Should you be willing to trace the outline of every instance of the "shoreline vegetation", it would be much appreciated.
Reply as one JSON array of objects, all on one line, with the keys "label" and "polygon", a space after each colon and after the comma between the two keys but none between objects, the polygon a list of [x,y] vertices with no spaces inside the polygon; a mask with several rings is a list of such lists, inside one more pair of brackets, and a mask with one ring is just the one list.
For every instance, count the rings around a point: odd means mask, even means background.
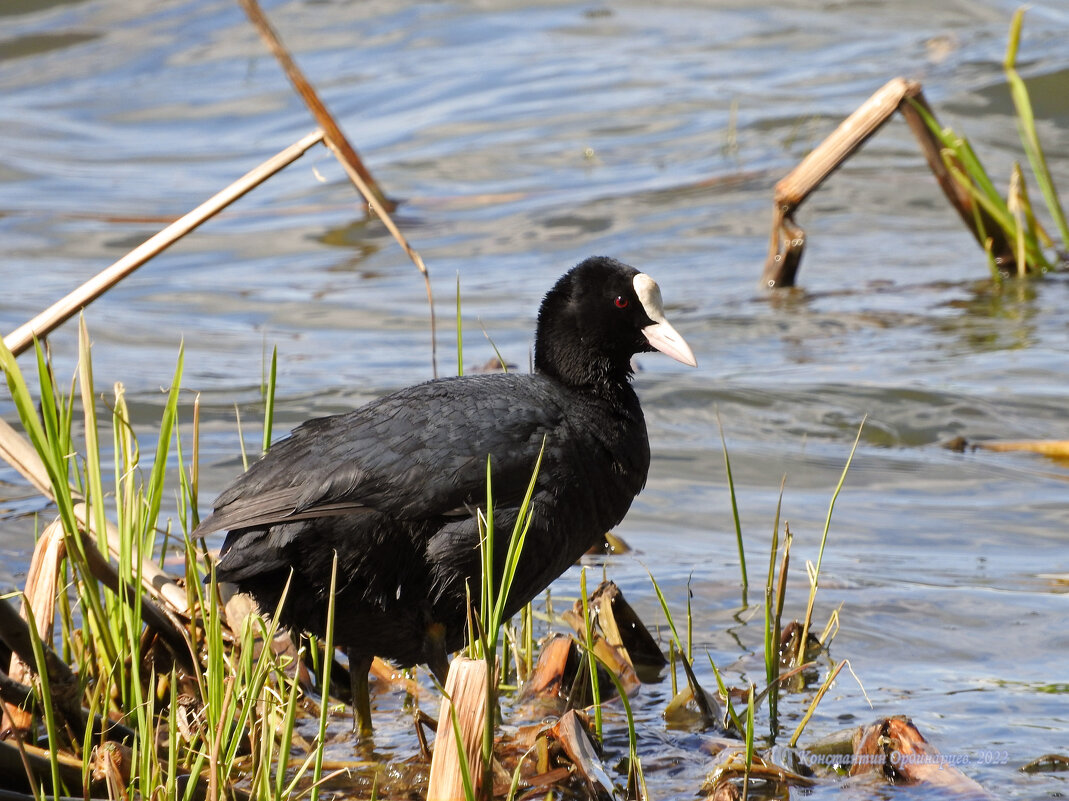
[{"label": "shoreline vegetation", "polygon": [[[644,684],[671,681],[672,694],[662,714],[668,726],[703,732],[712,759],[702,794],[712,798],[769,797],[863,773],[899,783],[938,781],[973,797],[989,797],[956,766],[964,760],[937,752],[906,718],[890,717],[799,745],[814,712],[849,660],[832,660],[829,649],[839,627],[839,610],[832,610],[819,635],[812,615],[836,497],[845,482],[861,429],[832,494],[815,564],[807,561],[809,595],[802,620],[783,621],[794,536],[777,511],[761,603],[739,607],[764,611],[764,686],[729,687],[711,657],[696,654],[691,605],[676,609],[650,574],[667,626],[668,650],[610,580],[588,592],[586,567],[581,571],[578,601],[530,604],[514,621],[501,620],[498,599],[508,596],[508,572],[498,588],[484,582],[466,655],[453,659],[436,722],[419,708],[428,682],[379,662],[374,671],[378,693],[398,693],[410,699],[415,757],[402,772],[374,757],[373,740],[350,740],[357,760],[333,759],[331,725],[351,720],[348,691],[336,679],[346,673],[330,640],[294,640],[214,577],[214,562],[203,542],[188,537],[197,523],[199,407],[179,404],[183,359],[180,352],[154,452],[143,455],[119,385],[114,390],[111,419],[98,419],[89,334],[83,321],[79,327],[79,363],[70,394],[63,394],[43,349],[37,348],[38,383],[32,390],[11,352],[0,346],[0,364],[33,449],[22,453],[17,468],[55,501],[59,516],[40,534],[24,594],[0,601],[0,639],[15,657],[0,685],[10,739],[0,744],[0,782],[29,798],[79,795],[86,798],[168,797],[189,799],[318,798],[326,790],[343,797],[394,797],[421,790],[428,799],[514,797],[553,792],[560,797],[651,798],[640,755],[642,733],[629,701]],[[522,557],[523,517],[507,539],[508,565]],[[802,709],[782,718],[781,699],[796,692],[812,696]],[[176,488],[180,504],[175,519],[160,520],[161,498]],[[708,660],[718,687],[701,686],[695,660]],[[492,564],[493,520],[485,519],[484,564]],[[112,477],[103,477],[110,435],[116,463]],[[423,733],[446,724],[431,750]],[[0,438],[9,454],[13,429],[3,423]],[[264,387],[264,409],[271,410],[272,381]]]},{"label": "shoreline vegetation", "polygon": [[[659,639],[609,580],[588,592],[586,568],[572,604],[548,597],[507,622],[499,612],[509,585],[474,587],[470,647],[451,666],[436,722],[418,707],[438,698],[419,677],[376,663],[376,685],[405,697],[412,716],[414,759],[402,766],[380,762],[369,743],[352,740],[355,760],[330,759],[331,724],[349,715],[345,670],[330,640],[294,640],[216,581],[206,543],[189,538],[199,519],[199,400],[183,403],[181,350],[151,452],[142,450],[119,383],[106,401],[94,383],[89,332],[80,320],[78,369],[68,385],[53,372],[44,337],[124,277],[319,143],[339,158],[371,213],[381,220],[424,278],[430,311],[432,365],[437,376],[436,323],[427,267],[389,216],[396,206],[366,169],[254,0],[239,0],[320,126],[276,155],[3,339],[0,364],[25,435],[0,420],[0,456],[55,506],[55,517],[40,530],[24,592],[0,601],[0,690],[8,738],[0,741],[0,784],[14,797],[273,799],[321,796],[463,798],[653,798],[641,761],[642,728],[629,701],[644,684],[671,680],[671,699],[663,711],[667,725],[706,733],[708,771],[701,796],[716,799],[789,797],[792,787],[832,786],[844,776],[868,776],[876,798],[881,783],[924,783],[969,799],[992,797],[958,768],[999,756],[939,753],[906,717],[890,716],[814,739],[805,727],[849,661],[829,654],[840,620],[837,608],[816,621],[820,568],[837,495],[845,482],[861,429],[832,494],[815,562],[804,563],[810,591],[800,620],[784,620],[794,537],[777,503],[761,600],[748,603],[749,579],[726,442],[724,454],[741,564],[741,609],[762,613],[762,681],[732,688],[708,655],[696,654],[690,602],[666,597],[652,574],[649,582],[663,613]],[[771,288],[793,285],[806,239],[790,214],[897,109],[910,121],[938,181],[987,255],[993,282],[1041,274],[1064,265],[1069,233],[1038,139],[1026,90],[1014,67],[1024,12],[1014,15],[1005,66],[1027,157],[1061,242],[1038,222],[1017,166],[1006,199],[1000,196],[965,139],[939,127],[918,86],[895,78],[776,187],[776,222],[763,283]],[[507,563],[522,558],[522,520],[512,532],[496,532],[486,519],[484,564],[493,564],[492,548],[510,548]],[[271,443],[277,352],[264,385],[263,449]],[[1066,756],[1036,755],[1035,770],[1065,769]],[[17,358],[32,349],[38,379],[32,386]],[[702,687],[694,666],[707,660],[718,686]],[[1023,443],[1037,452],[1066,454],[1066,443]],[[179,498],[175,518],[161,521],[163,498]],[[783,712],[787,694],[809,699]],[[432,755],[424,730],[440,729]]]}]

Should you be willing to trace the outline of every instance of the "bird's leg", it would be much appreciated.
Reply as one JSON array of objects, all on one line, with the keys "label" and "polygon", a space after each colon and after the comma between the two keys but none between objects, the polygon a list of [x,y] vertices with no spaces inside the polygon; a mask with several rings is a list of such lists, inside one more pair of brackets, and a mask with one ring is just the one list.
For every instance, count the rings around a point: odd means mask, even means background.
[{"label": "bird's leg", "polygon": [[361,737],[369,737],[373,734],[369,690],[369,674],[373,660],[373,656],[358,655],[354,648],[348,648],[347,652],[348,658],[353,711],[353,732]]},{"label": "bird's leg", "polygon": [[446,633],[445,626],[440,623],[429,623],[426,628],[426,636],[424,646],[428,666],[441,686],[445,687],[448,670],[448,663],[445,643]]}]

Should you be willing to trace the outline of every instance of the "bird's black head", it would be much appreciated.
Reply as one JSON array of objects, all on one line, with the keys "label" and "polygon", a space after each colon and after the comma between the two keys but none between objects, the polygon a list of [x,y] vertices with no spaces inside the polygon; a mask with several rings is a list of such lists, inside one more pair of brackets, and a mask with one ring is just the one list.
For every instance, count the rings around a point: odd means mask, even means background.
[{"label": "bird's black head", "polygon": [[664,317],[659,287],[649,276],[614,259],[591,256],[565,274],[547,294],[540,308],[535,345],[535,369],[573,386],[594,386],[612,382],[626,381],[631,374],[630,360],[635,353],[659,350],[685,364],[696,367],[696,361],[688,345]]}]

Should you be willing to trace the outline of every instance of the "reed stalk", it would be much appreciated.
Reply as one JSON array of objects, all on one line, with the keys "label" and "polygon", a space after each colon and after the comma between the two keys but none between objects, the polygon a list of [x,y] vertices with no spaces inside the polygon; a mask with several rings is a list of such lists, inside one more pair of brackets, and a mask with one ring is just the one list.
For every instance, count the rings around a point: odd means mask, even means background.
[{"label": "reed stalk", "polygon": [[323,131],[317,129],[276,154],[168,226],[72,292],[4,337],[4,346],[17,356],[30,347],[36,339],[41,339],[152,258],[165,250],[231,204],[299,158],[312,147],[323,141]]}]

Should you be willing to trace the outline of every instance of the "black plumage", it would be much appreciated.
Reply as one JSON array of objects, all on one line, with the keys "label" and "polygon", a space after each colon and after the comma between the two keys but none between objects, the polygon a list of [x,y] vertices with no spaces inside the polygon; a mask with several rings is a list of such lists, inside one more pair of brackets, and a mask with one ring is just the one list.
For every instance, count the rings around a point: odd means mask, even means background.
[{"label": "black plumage", "polygon": [[441,379],[402,389],[349,413],[307,421],[269,451],[216,500],[214,512],[198,531],[228,530],[216,574],[253,596],[263,610],[273,612],[292,570],[293,577],[280,622],[294,629],[323,633],[334,551],[339,555],[334,642],[348,647],[355,670],[365,670],[375,654],[404,666],[427,662],[440,673],[446,653],[460,647],[465,636],[467,583],[478,599],[480,566],[476,509],[486,504],[486,463],[490,459],[496,530],[510,532],[544,441],[544,453],[532,504],[533,520],[507,607],[510,615],[541,591],[622,518],[646,480],[650,454],[643,414],[630,382],[632,355],[657,349],[693,366],[693,353],[663,317],[658,286],[647,276],[617,261],[596,256],[567,272],[545,297],[538,316],[534,373],[479,375]]}]

